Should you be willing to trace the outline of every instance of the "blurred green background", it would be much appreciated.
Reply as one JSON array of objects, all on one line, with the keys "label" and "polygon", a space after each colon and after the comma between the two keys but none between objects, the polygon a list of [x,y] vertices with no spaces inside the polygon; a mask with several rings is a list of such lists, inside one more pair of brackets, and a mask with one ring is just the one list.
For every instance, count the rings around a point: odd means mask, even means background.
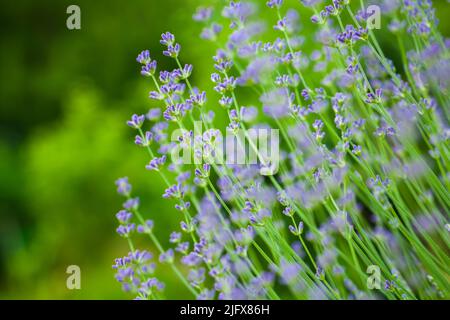
[{"label": "blurred green background", "polygon": [[[137,195],[144,199],[143,212],[154,219],[161,239],[167,239],[169,231],[178,227],[178,218],[170,203],[160,200],[164,184],[143,168],[148,156],[133,145],[133,133],[124,123],[132,113],[144,113],[151,107],[157,106],[146,97],[152,85],[140,76],[135,57],[143,49],[149,49],[153,58],[159,60],[158,68],[173,68],[170,60],[161,56],[160,34],[165,31],[173,31],[182,46],[182,61],[194,64],[193,83],[202,88],[210,87],[209,75],[212,71],[212,58],[214,47],[197,37],[202,27],[190,19],[197,5],[218,1],[181,0],[87,1],[21,0],[16,1],[2,1],[0,13],[0,243],[0,299],[47,299],[107,299],[130,298],[122,292],[111,268],[114,258],[126,254],[128,250],[126,242],[115,234],[116,222],[114,215],[121,207],[121,198],[116,195],[114,182],[117,177],[129,176]],[[66,7],[75,3],[81,7],[81,30],[67,30],[66,25]],[[81,290],[67,290],[66,285],[66,267],[73,264],[81,267]],[[166,297],[179,298],[184,294],[170,274],[161,274],[162,280],[167,283]],[[444,18],[450,11],[443,1],[436,1],[439,6],[438,15],[442,20],[441,30],[450,30],[449,21]],[[291,1],[292,5],[299,9],[298,1]]]},{"label": "blurred green background", "polygon": [[[2,0],[0,14],[0,102],[0,298],[87,298],[130,298],[122,292],[111,268],[114,258],[126,254],[128,249],[126,242],[115,234],[116,222],[114,215],[120,208],[122,199],[115,192],[114,179],[128,175],[138,195],[145,197],[144,211],[148,217],[160,212],[157,222],[163,240],[167,238],[169,227],[178,227],[176,214],[167,201],[159,201],[164,185],[144,168],[148,156],[133,145],[133,132],[124,124],[132,113],[144,113],[154,105],[147,97],[151,84],[139,75],[140,68],[134,59],[141,50],[148,48],[161,68],[174,68],[170,60],[162,57],[159,40],[161,33],[169,30],[175,33],[183,48],[183,61],[196,61],[194,81],[201,83],[202,79],[195,79],[196,75],[206,74],[212,66],[204,56],[212,56],[213,52],[208,43],[197,41],[201,26],[191,21],[191,16],[202,0],[183,0],[87,1],[22,0],[13,2]],[[65,268],[72,263],[81,267],[81,290],[67,290]],[[81,30],[67,30],[66,25],[66,7],[75,3],[81,7]],[[177,297],[184,292],[170,292],[170,287],[178,290],[177,286],[169,286],[167,296]],[[165,282],[173,281],[168,274]]]}]

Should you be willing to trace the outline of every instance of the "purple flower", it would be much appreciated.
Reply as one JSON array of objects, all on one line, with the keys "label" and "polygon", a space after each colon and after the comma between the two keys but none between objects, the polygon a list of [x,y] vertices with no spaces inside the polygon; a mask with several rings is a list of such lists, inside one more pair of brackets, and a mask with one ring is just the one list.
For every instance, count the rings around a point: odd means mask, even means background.
[{"label": "purple flower", "polygon": [[205,269],[203,268],[199,268],[201,269],[193,269],[189,272],[188,279],[190,283],[194,286],[198,286],[204,282],[205,280]]},{"label": "purple flower", "polygon": [[182,199],[184,196],[184,191],[182,186],[180,185],[182,184],[175,184],[177,185],[173,185],[166,189],[163,195],[163,198],[169,198]]},{"label": "purple flower", "polygon": [[255,231],[253,227],[251,226],[246,227],[248,228],[242,228],[239,230],[235,232],[235,236],[236,240],[239,243],[245,246],[250,244],[253,240],[255,236]]},{"label": "purple flower", "polygon": [[269,73],[273,68],[273,60],[267,57],[260,57],[262,58],[257,58],[251,61],[245,70],[237,80],[237,84],[242,86],[248,84],[254,85],[262,82],[263,80]]},{"label": "purple flower", "polygon": [[123,205],[123,207],[126,209],[130,209],[134,210],[138,208],[139,206],[139,198],[129,198]]},{"label": "purple flower", "polygon": [[362,149],[362,147],[358,145],[354,145],[352,151],[352,153],[356,155],[357,156],[361,155]]},{"label": "purple flower", "polygon": [[195,266],[201,263],[201,259],[197,253],[193,252],[192,252],[187,255],[183,256],[181,260],[182,264],[183,264],[187,266]]},{"label": "purple flower", "polygon": [[355,29],[353,25],[347,25],[344,32],[341,33],[336,36],[336,40],[340,43],[351,45],[355,43],[356,41],[361,40],[367,40],[368,34],[368,30],[364,28]]},{"label": "purple flower", "polygon": [[267,2],[267,6],[270,8],[279,7],[282,5],[283,0],[270,0]]},{"label": "purple flower", "polygon": [[291,217],[293,216],[294,212],[294,211],[291,206],[287,206],[287,207],[282,210],[284,211],[282,211],[284,215]]},{"label": "purple flower", "polygon": [[156,70],[157,64],[158,63],[154,60],[149,63],[145,64],[141,69],[141,74],[144,76],[153,76]]},{"label": "purple flower", "polygon": [[172,243],[178,243],[181,239],[181,233],[177,232],[172,232],[170,235],[170,239],[168,240]]},{"label": "purple flower", "polygon": [[[225,17],[231,19],[229,20],[234,20],[238,21],[242,23],[246,21],[249,16],[254,13],[255,9],[254,4],[253,4],[249,2],[237,2],[231,1],[228,6],[223,9],[222,14]],[[235,21],[232,25],[232,27],[234,27],[236,23]]]},{"label": "purple flower", "polygon": [[258,110],[257,108],[252,106],[248,107],[244,107],[243,105],[240,110],[240,117],[242,121],[246,122],[250,122],[256,119],[258,115]]},{"label": "purple flower", "polygon": [[[218,50],[216,54],[213,58],[215,62],[214,66],[216,70],[222,73],[224,73],[231,69],[232,65],[233,67],[233,63],[232,61],[224,51],[220,50]],[[217,77],[214,73],[211,77],[211,78],[215,83],[219,82],[212,78],[214,74],[214,77]]]},{"label": "purple flower", "polygon": [[145,65],[149,64],[151,60],[149,50],[144,50],[138,55],[136,59],[137,61],[138,62],[144,65]]},{"label": "purple flower", "polygon": [[116,215],[116,217],[121,224],[126,224],[131,219],[132,215],[133,214],[125,210],[120,210]]},{"label": "purple flower", "polygon": [[184,103],[179,103],[172,105],[168,105],[166,109],[163,114],[164,119],[168,121],[180,121],[184,116],[189,108],[189,105]]},{"label": "purple flower", "polygon": [[160,117],[161,113],[161,109],[159,108],[152,108],[151,110],[150,108],[146,116],[148,120],[158,120]]},{"label": "purple flower", "polygon": [[213,24],[209,27],[205,27],[202,31],[200,36],[202,39],[209,40],[214,40],[216,39],[218,34],[222,31],[223,28],[222,25],[215,23],[211,23]]},{"label": "purple flower", "polygon": [[284,32],[282,31],[286,31],[286,18],[281,18],[283,19],[278,20],[276,25],[274,27],[275,30],[278,30]]},{"label": "purple flower", "polygon": [[213,11],[211,7],[199,7],[193,16],[193,20],[197,21],[202,22],[209,20],[211,18],[212,12]]},{"label": "purple flower", "polygon": [[280,275],[284,284],[292,284],[295,280],[299,276],[301,269],[300,265],[293,263],[287,262],[287,261],[283,259],[280,263]]},{"label": "purple flower", "polygon": [[230,92],[234,90],[236,86],[236,79],[232,76],[230,77],[225,79],[221,82],[217,84],[214,88],[214,90],[221,94],[225,94],[226,92]]},{"label": "purple flower", "polygon": [[149,95],[149,99],[150,98],[154,100],[163,100],[165,97],[166,96],[162,93],[155,91],[150,91]]},{"label": "purple flower", "polygon": [[395,283],[394,281],[386,280],[385,279],[385,283],[384,287],[386,291],[387,290],[389,291],[394,289],[395,287]]},{"label": "purple flower", "polygon": [[316,15],[312,15],[310,19],[312,20],[310,21],[316,24],[320,23],[322,21],[320,17]]},{"label": "purple flower", "polygon": [[145,131],[144,137],[137,135],[135,138],[135,144],[144,147],[149,146],[151,142],[153,137],[153,133],[149,131],[147,131],[146,133]]},{"label": "purple flower", "polygon": [[188,242],[181,242],[183,243],[179,243],[175,249],[175,251],[185,254],[186,254],[189,248],[190,243]]},{"label": "purple flower", "polygon": [[224,96],[223,95],[219,101],[219,103],[222,107],[226,108],[229,108],[233,102],[233,99],[230,97]]},{"label": "purple flower", "polygon": [[166,56],[174,58],[177,58],[181,49],[181,46],[177,43],[174,45],[169,45],[167,46],[167,50],[164,50],[163,53]]},{"label": "purple flower", "polygon": [[131,185],[128,181],[128,177],[125,177],[117,179],[115,183],[117,187],[117,191],[120,195],[127,196],[130,194],[131,190]]},{"label": "purple flower", "polygon": [[316,130],[321,130],[323,127],[323,121],[319,119],[318,119],[316,120],[315,120],[313,124],[313,128]]},{"label": "purple flower", "polygon": [[146,298],[149,294],[151,294],[154,289],[161,291],[163,290],[165,286],[163,282],[158,281],[155,277],[151,278],[142,283],[140,288],[139,289],[139,293]]},{"label": "purple flower", "polygon": [[169,46],[173,44],[175,40],[175,38],[173,34],[169,32],[162,33],[160,43],[166,46]]},{"label": "purple flower", "polygon": [[153,226],[154,226],[154,222],[151,220],[146,220],[143,225],[138,225],[137,227],[137,231],[140,233],[148,233],[152,232]]},{"label": "purple flower", "polygon": [[[183,201],[182,204],[177,204],[175,205],[175,209],[178,209],[176,210],[181,211],[189,209],[191,207],[191,203],[188,201]],[[184,229],[183,231],[185,231]]]},{"label": "purple flower", "polygon": [[172,263],[174,259],[174,253],[173,249],[169,249],[165,252],[161,253],[159,257],[159,261],[162,263]]},{"label": "purple flower", "polygon": [[135,224],[130,224],[126,225],[120,225],[116,230],[119,235],[123,237],[129,237],[129,235],[133,232],[135,228]]},{"label": "purple flower", "polygon": [[376,103],[380,103],[382,98],[382,90],[383,89],[379,88],[377,90],[376,88],[375,94],[371,93],[367,93],[367,98],[365,101],[370,104]]},{"label": "purple flower", "polygon": [[181,71],[181,74],[183,79],[187,79],[191,74],[193,69],[193,66],[190,64],[185,64],[185,65]]},{"label": "purple flower", "polygon": [[131,120],[127,121],[127,125],[131,127],[136,129],[140,129],[145,119],[145,116],[143,115],[138,115],[134,114],[133,116],[132,114]]},{"label": "purple flower", "polygon": [[160,167],[165,163],[166,159],[166,155],[161,156],[163,157],[157,157],[151,160],[148,165],[146,165],[145,169],[150,170],[159,171]]},{"label": "purple flower", "polygon": [[202,91],[204,92],[191,94],[191,95],[188,101],[193,105],[203,106],[206,102],[206,92],[204,91]]}]

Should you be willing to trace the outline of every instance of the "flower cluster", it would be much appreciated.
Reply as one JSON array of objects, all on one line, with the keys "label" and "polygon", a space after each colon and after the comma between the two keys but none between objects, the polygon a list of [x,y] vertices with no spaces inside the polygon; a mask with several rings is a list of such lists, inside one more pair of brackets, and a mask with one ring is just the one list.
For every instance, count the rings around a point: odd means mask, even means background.
[{"label": "flower cluster", "polygon": [[[158,178],[166,185],[161,197],[173,204],[180,229],[169,232],[167,241],[160,242],[153,232],[153,221],[145,219],[139,209],[139,198],[132,198],[132,189],[127,178],[116,180],[117,192],[125,198],[124,207],[116,216],[120,224],[116,231],[130,244],[130,254],[116,260],[117,280],[140,299],[161,299],[164,285],[152,275],[155,268],[150,253],[134,248],[134,231],[147,236],[159,254],[159,264],[167,264],[185,290],[186,297],[201,299],[431,299],[450,297],[448,265],[449,260],[450,164],[450,97],[450,41],[439,34],[431,1],[381,1],[389,30],[396,40],[403,67],[401,72],[383,51],[374,32],[366,26],[367,13],[363,8],[355,14],[348,0],[302,0],[303,7],[287,8],[282,0],[269,0],[264,8],[256,6],[256,1],[228,1],[223,8],[201,7],[193,15],[194,20],[205,24],[200,37],[218,46],[211,62],[216,70],[210,76],[216,99],[207,100],[206,92],[191,83],[192,65],[181,63],[181,46],[170,31],[161,35],[162,53],[176,63],[177,69],[158,73],[147,49],[138,55],[142,75],[149,78],[154,86],[149,96],[164,105],[164,109],[150,109],[146,115],[133,115],[127,123],[136,132],[135,143],[147,149],[150,180]],[[278,130],[281,140],[279,146],[279,171],[269,170],[273,164],[254,142],[251,133],[258,129]],[[217,164],[214,160],[222,151],[222,131],[230,132],[241,151],[251,150],[256,162]],[[228,125],[222,129],[214,127],[214,109],[220,105],[228,118]],[[188,163],[174,160],[173,154],[182,146],[193,151]],[[267,10],[275,27],[267,32],[258,10]],[[312,25],[315,34],[302,33],[301,20]],[[311,21],[299,18],[306,12],[312,15]],[[196,135],[198,122],[206,129]],[[374,276],[367,270],[380,270]]]}]

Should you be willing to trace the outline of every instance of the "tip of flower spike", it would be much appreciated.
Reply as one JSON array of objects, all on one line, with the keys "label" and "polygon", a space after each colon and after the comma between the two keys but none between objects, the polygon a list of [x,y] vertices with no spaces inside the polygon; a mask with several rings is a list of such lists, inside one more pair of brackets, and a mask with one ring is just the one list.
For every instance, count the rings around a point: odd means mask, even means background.
[{"label": "tip of flower spike", "polygon": [[160,43],[166,46],[174,45],[173,44],[175,40],[175,36],[172,33],[168,32],[162,33]]},{"label": "tip of flower spike", "polygon": [[115,183],[117,187],[117,191],[120,195],[127,196],[130,194],[131,190],[131,185],[128,181],[128,177],[123,177],[116,180]]},{"label": "tip of flower spike", "polygon": [[151,61],[150,54],[149,50],[144,50],[137,56],[136,61],[144,65],[149,64]]}]

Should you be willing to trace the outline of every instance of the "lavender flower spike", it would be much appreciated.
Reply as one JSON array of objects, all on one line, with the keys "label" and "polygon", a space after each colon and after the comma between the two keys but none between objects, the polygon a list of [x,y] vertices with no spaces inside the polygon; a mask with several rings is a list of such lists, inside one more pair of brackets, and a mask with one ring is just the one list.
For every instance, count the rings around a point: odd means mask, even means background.
[{"label": "lavender flower spike", "polygon": [[144,50],[138,55],[136,59],[137,61],[138,62],[144,65],[146,65],[150,63],[151,61],[149,50]]},{"label": "lavender flower spike", "polygon": [[175,38],[173,34],[169,32],[162,33],[160,43],[166,46],[169,46],[173,44],[175,40]]}]

